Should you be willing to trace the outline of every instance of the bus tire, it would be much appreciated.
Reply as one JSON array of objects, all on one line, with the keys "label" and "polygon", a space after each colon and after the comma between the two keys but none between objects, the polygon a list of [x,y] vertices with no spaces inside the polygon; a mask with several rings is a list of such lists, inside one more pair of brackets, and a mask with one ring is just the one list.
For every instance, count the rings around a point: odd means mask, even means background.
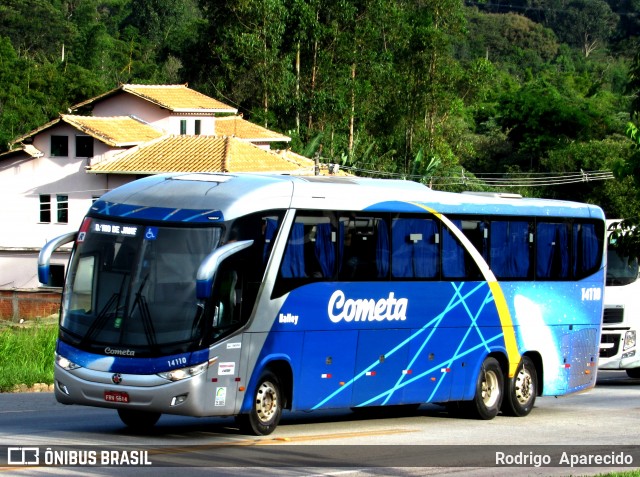
[{"label": "bus tire", "polygon": [[274,431],[278,424],[282,414],[282,395],[279,381],[276,375],[270,371],[266,371],[262,375],[258,382],[252,401],[251,409],[248,414],[242,414],[237,417],[238,422],[242,431],[248,433],[256,435],[266,435],[270,434]]},{"label": "bus tire", "polygon": [[528,415],[533,408],[538,391],[537,373],[533,362],[528,356],[523,356],[519,365],[513,378],[508,379],[508,384],[506,388],[506,393],[503,401],[502,410],[504,414],[512,416],[521,417]]},{"label": "bus tire", "polygon": [[630,369],[626,369],[626,373],[629,378],[633,378],[635,379],[640,378],[640,368],[628,368]]},{"label": "bus tire", "polygon": [[465,406],[470,416],[478,419],[487,420],[493,419],[498,413],[502,404],[504,385],[504,379],[501,367],[496,359],[488,356],[483,363],[477,378],[476,385],[475,395],[473,400],[467,402]]},{"label": "bus tire", "polygon": [[162,413],[141,411],[128,409],[118,409],[118,414],[122,422],[130,428],[137,431],[143,431],[151,429],[156,424]]}]

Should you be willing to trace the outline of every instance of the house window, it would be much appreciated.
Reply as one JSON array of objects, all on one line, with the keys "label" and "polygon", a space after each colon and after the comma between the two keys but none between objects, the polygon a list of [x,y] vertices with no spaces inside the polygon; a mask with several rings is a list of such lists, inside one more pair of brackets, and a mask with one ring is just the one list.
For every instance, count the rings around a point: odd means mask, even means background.
[{"label": "house window", "polygon": [[51,135],[51,157],[68,157],[68,136],[63,136]]},{"label": "house window", "polygon": [[90,136],[76,136],[76,157],[93,157],[94,154],[93,149],[93,138]]},{"label": "house window", "polygon": [[57,195],[57,223],[68,223],[68,195]]},{"label": "house window", "polygon": [[51,223],[51,196],[48,194],[44,194],[39,196],[40,200],[40,223]]},{"label": "house window", "polygon": [[180,133],[181,135],[185,135],[187,132],[187,121],[185,120],[180,120]]},{"label": "house window", "polygon": [[194,134],[196,135],[200,135],[201,133],[201,120],[195,120],[194,129]]}]

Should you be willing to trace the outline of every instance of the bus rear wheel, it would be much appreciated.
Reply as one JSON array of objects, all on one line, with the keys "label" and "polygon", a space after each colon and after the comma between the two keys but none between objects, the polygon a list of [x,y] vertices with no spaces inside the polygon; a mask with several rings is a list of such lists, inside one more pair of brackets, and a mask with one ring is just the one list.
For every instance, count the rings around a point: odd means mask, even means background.
[{"label": "bus rear wheel", "polygon": [[137,431],[143,431],[151,429],[157,422],[162,414],[155,412],[149,412],[126,409],[118,409],[118,414],[122,422],[130,428]]},{"label": "bus rear wheel", "polygon": [[518,417],[522,417],[528,415],[533,408],[538,391],[536,370],[532,360],[528,356],[523,356],[515,374],[513,378],[508,380],[508,385],[504,401],[503,400],[502,410],[505,414]]},{"label": "bus rear wheel", "polygon": [[252,406],[249,414],[242,414],[237,417],[238,422],[242,431],[257,435],[266,435],[270,434],[274,431],[278,424],[282,414],[282,397],[279,380],[276,375],[268,371],[263,374],[258,382],[255,393],[252,400]]},{"label": "bus rear wheel", "polygon": [[465,403],[466,410],[470,416],[484,420],[489,420],[494,418],[498,413],[502,404],[504,384],[504,379],[501,367],[495,358],[487,357],[483,363],[476,382],[476,390],[474,399]]}]

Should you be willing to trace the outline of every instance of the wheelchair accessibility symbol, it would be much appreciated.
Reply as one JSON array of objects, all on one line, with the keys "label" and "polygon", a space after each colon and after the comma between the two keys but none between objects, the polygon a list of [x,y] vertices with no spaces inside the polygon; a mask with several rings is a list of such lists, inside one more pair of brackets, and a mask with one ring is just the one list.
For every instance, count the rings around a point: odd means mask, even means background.
[{"label": "wheelchair accessibility symbol", "polygon": [[145,239],[148,240],[156,240],[158,231],[158,227],[147,227],[145,233]]}]

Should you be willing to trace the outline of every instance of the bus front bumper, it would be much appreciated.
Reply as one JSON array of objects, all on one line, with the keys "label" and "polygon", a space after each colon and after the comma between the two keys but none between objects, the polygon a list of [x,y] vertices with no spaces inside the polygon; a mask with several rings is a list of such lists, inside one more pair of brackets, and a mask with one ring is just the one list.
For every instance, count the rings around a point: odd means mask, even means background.
[{"label": "bus front bumper", "polygon": [[[200,417],[215,415],[230,415],[229,409],[224,406],[217,408],[213,414],[207,400],[196,398],[204,393],[203,387],[212,385],[207,382],[207,372],[178,381],[170,381],[155,375],[144,376],[102,372],[85,369],[68,371],[56,365],[54,373],[54,392],[56,400],[63,404],[72,404],[117,409],[129,409],[133,410]],[[212,394],[216,391],[212,389]]]}]

